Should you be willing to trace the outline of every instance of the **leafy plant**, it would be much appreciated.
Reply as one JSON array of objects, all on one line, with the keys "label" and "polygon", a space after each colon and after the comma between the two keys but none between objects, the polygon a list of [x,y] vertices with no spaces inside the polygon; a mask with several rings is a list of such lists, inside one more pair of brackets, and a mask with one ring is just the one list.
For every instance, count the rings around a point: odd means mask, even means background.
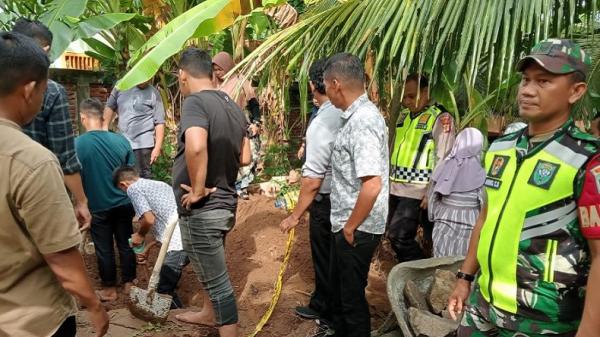
[{"label": "leafy plant", "polygon": [[289,158],[290,148],[289,144],[273,144],[268,146],[265,152],[264,161],[264,168],[261,175],[264,180],[267,180],[273,177],[280,176],[287,176],[289,172],[292,168]]},{"label": "leafy plant", "polygon": [[173,160],[177,152],[176,130],[168,129],[168,127],[165,133],[165,138],[163,142],[162,153],[153,164],[151,168],[153,178],[170,184],[172,183],[172,172]]},{"label": "leafy plant", "polygon": [[[308,8],[302,20],[295,25],[271,36],[239,64],[236,69],[246,79],[259,77],[261,88],[267,87],[273,74],[277,74],[282,86],[289,87],[294,81],[302,85],[308,82],[308,68],[317,59],[341,52],[353,53],[368,63],[369,86],[378,94],[380,107],[393,115],[399,107],[404,79],[411,72],[427,73],[430,78],[431,88],[440,92],[447,88],[452,92],[466,84],[472,102],[478,92],[484,97],[494,92],[513,76],[516,61],[538,41],[550,37],[574,37],[575,32],[583,31],[585,36],[593,36],[598,19],[598,0],[576,0],[554,1],[540,0],[524,1],[504,0],[492,1],[470,0],[420,0],[351,0],[343,1],[323,0],[314,1],[323,11],[312,11]],[[456,101],[450,106],[461,116],[468,108],[450,95],[448,99]],[[308,93],[300,88],[301,102],[306,102]],[[289,111],[289,106],[281,105],[278,110]],[[276,93],[285,93],[283,88]],[[303,112],[308,108],[303,104]],[[286,73],[279,77],[281,71]]]},{"label": "leafy plant", "polygon": [[179,15],[163,27],[133,54],[129,64],[131,68],[117,85],[120,90],[126,90],[151,78],[165,61],[180,51],[190,39],[195,38],[205,37],[223,30],[232,25],[239,16],[248,14],[257,7],[261,6],[274,5],[284,2],[283,0],[239,0],[235,1],[227,0],[207,0]]}]

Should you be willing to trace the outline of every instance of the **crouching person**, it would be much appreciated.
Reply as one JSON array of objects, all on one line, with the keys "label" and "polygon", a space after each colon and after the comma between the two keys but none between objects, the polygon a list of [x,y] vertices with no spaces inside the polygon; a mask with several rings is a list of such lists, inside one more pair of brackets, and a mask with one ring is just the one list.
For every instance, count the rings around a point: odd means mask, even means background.
[{"label": "crouching person", "polygon": [[[114,172],[113,179],[114,185],[126,192],[134,208],[136,215],[139,220],[139,229],[131,235],[132,247],[137,247],[143,244],[147,234],[151,229],[157,241],[164,242],[164,237],[168,222],[172,218],[178,216],[176,200],[171,186],[163,182],[141,178],[135,168],[127,166],[118,169]],[[184,267],[190,262],[183,249],[179,225],[177,224],[170,241],[164,263],[161,269],[157,292],[159,293],[171,295],[173,299],[171,308],[182,308],[182,303],[175,291]]]}]

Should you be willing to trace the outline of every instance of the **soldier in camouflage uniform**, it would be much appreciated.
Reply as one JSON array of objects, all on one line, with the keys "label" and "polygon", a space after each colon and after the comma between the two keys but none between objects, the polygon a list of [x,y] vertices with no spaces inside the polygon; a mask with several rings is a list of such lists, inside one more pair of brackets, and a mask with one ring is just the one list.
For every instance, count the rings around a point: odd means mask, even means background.
[{"label": "soldier in camouflage uniform", "polygon": [[[600,316],[596,311],[600,289],[600,270],[590,274],[590,268],[600,268],[600,228],[600,218],[595,206],[600,204],[600,159],[595,157],[600,143],[595,138],[578,130],[570,116],[571,107],[587,92],[586,78],[592,61],[580,46],[568,40],[545,40],[535,46],[530,54],[518,63],[518,70],[523,74],[518,97],[520,115],[529,122],[529,127],[498,139],[490,147],[486,155],[486,188],[488,205],[481,215],[472,234],[468,255],[461,269],[457,274],[457,284],[449,302],[449,310],[452,316],[462,312],[476,274],[477,279],[467,303],[459,331],[458,336],[574,336],[578,331],[585,336],[600,336]],[[592,298],[596,298],[596,303],[592,305]]]}]

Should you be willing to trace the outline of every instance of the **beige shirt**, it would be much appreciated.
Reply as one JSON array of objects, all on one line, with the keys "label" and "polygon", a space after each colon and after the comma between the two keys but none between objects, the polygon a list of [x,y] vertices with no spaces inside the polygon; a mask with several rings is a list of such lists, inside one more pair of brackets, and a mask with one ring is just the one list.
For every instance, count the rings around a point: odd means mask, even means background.
[{"label": "beige shirt", "polygon": [[0,119],[0,193],[1,197],[0,202],[0,267],[0,336],[38,337],[52,336],[66,318],[76,313],[77,309],[74,298],[63,289],[45,261],[42,254],[55,253],[78,245],[81,239],[71,203],[65,188],[61,169],[57,159],[52,153],[23,133],[18,125],[5,119]]},{"label": "beige shirt", "polygon": [[[456,133],[454,125],[454,120],[449,113],[441,113],[433,126],[432,134],[435,146],[435,158],[434,171],[436,165],[444,158],[448,155],[452,148],[454,143]],[[396,196],[422,200],[424,198],[427,192],[428,184],[418,184],[394,182],[390,181],[390,194]]]}]

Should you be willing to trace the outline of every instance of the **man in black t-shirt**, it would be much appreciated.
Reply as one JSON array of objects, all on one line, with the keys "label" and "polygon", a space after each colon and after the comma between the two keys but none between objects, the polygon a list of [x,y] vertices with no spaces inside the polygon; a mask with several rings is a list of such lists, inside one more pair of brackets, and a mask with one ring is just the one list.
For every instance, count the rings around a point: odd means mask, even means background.
[{"label": "man in black t-shirt", "polygon": [[174,190],[178,205],[183,246],[208,296],[204,296],[204,306],[201,312],[188,312],[175,316],[181,321],[218,327],[220,336],[236,336],[238,318],[236,302],[225,262],[224,245],[225,236],[232,228],[235,222],[235,213],[237,205],[235,182],[240,165],[249,165],[251,158],[250,147],[246,132],[247,128],[245,116],[235,102],[226,94],[214,88],[212,80],[212,60],[207,53],[196,48],[189,48],[183,52],[179,62],[179,82],[182,94],[186,97],[183,103],[178,140],[178,149],[173,168]]}]

